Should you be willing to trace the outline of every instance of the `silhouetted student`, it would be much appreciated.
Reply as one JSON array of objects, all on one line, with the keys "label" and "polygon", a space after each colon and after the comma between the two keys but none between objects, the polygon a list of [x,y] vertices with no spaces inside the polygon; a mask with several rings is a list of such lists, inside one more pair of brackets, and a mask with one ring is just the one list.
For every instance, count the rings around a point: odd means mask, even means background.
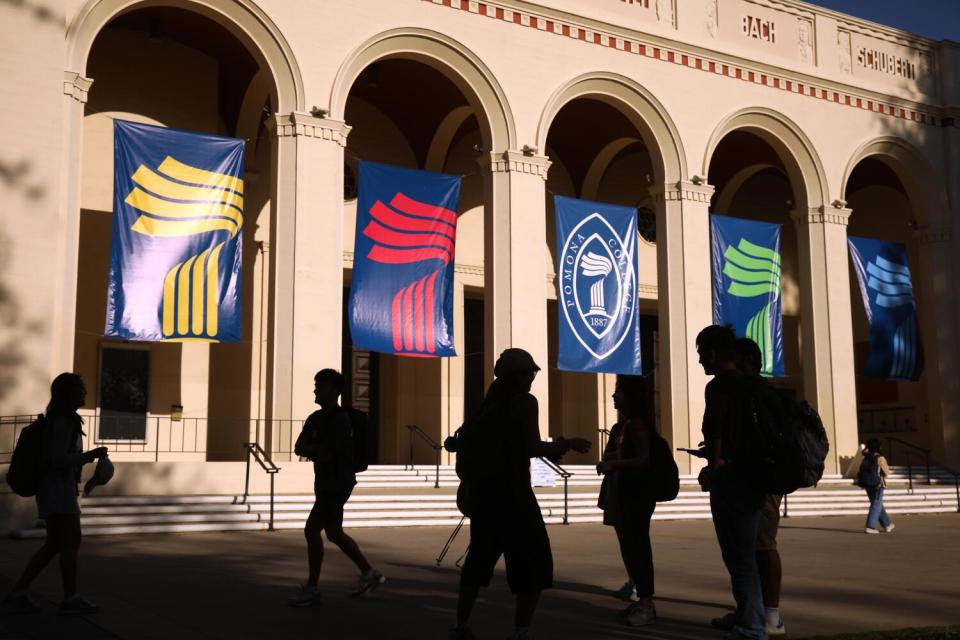
[{"label": "silhouetted student", "polygon": [[76,594],[77,564],[81,535],[78,485],[83,465],[93,462],[107,454],[107,447],[100,447],[84,452],[82,448],[83,442],[82,419],[76,411],[85,404],[86,388],[80,376],[73,373],[61,373],[51,383],[51,399],[44,414],[39,483],[37,487],[36,500],[39,516],[46,524],[46,539],[44,545],[33,555],[13,589],[4,599],[4,603],[16,610],[29,611],[39,608],[26,591],[33,581],[52,559],[59,554],[64,599],[60,607],[60,614],[90,614],[98,612],[98,607]]},{"label": "silhouetted student", "polygon": [[[770,494],[765,496],[760,516],[756,546],[756,555],[762,588],[766,625],[768,635],[786,635],[785,627],[779,609],[779,605],[782,577],[781,559],[777,547],[777,535],[780,516],[781,495]],[[755,384],[767,384],[760,374],[762,367],[762,354],[758,345],[750,338],[738,338],[735,342],[735,350],[738,357],[738,366],[741,372]],[[732,629],[735,623],[735,614],[731,613],[711,621],[714,627],[727,630]]]},{"label": "silhouetted student", "polygon": [[604,477],[600,492],[599,506],[603,511],[603,523],[615,528],[624,565],[635,587],[638,599],[625,610],[627,623],[632,626],[650,625],[657,616],[652,598],[654,593],[654,574],[650,532],[650,522],[657,502],[644,483],[643,471],[649,469],[651,462],[649,430],[651,426],[651,417],[647,408],[645,386],[641,376],[618,375],[613,396],[614,404],[622,419],[612,427],[606,450],[596,468]]},{"label": "silhouetted student", "polygon": [[733,594],[736,604],[733,627],[724,637],[730,639],[747,638],[765,640],[767,636],[763,605],[762,590],[756,558],[756,544],[760,514],[765,495],[749,482],[749,464],[745,454],[748,444],[744,438],[745,427],[752,414],[743,375],[737,369],[734,348],[735,337],[729,326],[712,325],[702,330],[695,339],[700,361],[706,374],[715,376],[705,387],[705,406],[702,429],[707,455],[707,465],[701,472],[699,480],[703,489],[710,492],[710,501],[715,529],[725,565],[730,575]]},{"label": "silhouetted student", "polygon": [[583,438],[573,438],[551,443],[541,441],[538,420],[538,402],[529,392],[539,368],[527,351],[512,348],[504,351],[496,362],[494,372],[496,378],[489,388],[475,419],[500,454],[484,462],[497,472],[484,475],[484,479],[471,486],[470,546],[462,569],[457,610],[457,625],[448,636],[455,640],[474,638],[467,625],[480,588],[488,586],[500,555],[504,555],[508,584],[516,599],[515,631],[511,638],[517,640],[529,638],[529,628],[542,590],[553,587],[553,560],[548,536],[536,497],[531,486],[529,459],[535,457],[558,458],[570,450],[587,452],[591,443]]},{"label": "silhouetted student", "polygon": [[895,525],[891,522],[883,504],[883,497],[890,471],[889,465],[882,453],[880,440],[876,438],[870,438],[863,451],[863,458],[858,475],[858,484],[866,491],[870,504],[864,532],[868,534],[877,534],[881,531],[888,533],[894,531]]},{"label": "silhouetted student", "polygon": [[382,573],[372,568],[355,541],[343,531],[344,507],[356,483],[354,464],[355,449],[353,444],[351,422],[347,411],[339,406],[338,401],[343,389],[344,377],[333,369],[323,369],[315,375],[315,401],[322,408],[308,417],[294,447],[295,454],[313,460],[315,477],[314,488],[316,500],[305,526],[304,533],[307,543],[309,572],[307,581],[288,602],[291,606],[302,607],[319,604],[321,599],[318,585],[324,554],[322,532],[326,531],[327,540],[338,546],[356,565],[361,573],[355,595],[361,595],[383,584],[386,580]]}]

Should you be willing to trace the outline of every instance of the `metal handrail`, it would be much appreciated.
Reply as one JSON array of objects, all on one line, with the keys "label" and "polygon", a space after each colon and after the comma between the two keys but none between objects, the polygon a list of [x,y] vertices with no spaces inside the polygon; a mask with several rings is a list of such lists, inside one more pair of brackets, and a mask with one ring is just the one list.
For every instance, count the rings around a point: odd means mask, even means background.
[{"label": "metal handrail", "polygon": [[245,505],[249,495],[251,459],[252,457],[264,471],[268,474],[270,481],[270,512],[268,530],[274,532],[275,490],[275,476],[280,470],[267,455],[258,442],[248,442],[243,444],[247,452],[245,482],[243,497],[243,502]]},{"label": "metal handrail", "polygon": [[563,524],[565,525],[569,524],[568,515],[568,479],[574,475],[558,464],[544,457],[538,457],[538,459],[545,463],[551,470],[560,475],[564,483],[564,503]]},{"label": "metal handrail", "polygon": [[931,485],[930,458],[930,450],[898,438],[886,436],[888,447],[887,451],[892,465],[894,461],[893,450],[894,443],[901,445],[901,448],[905,447],[909,449],[906,452],[908,472],[908,479],[909,491],[913,493],[913,483],[912,450],[919,452],[923,455],[926,469],[926,484]]},{"label": "metal handrail", "polygon": [[440,461],[442,446],[416,425],[406,425],[409,433],[409,458],[408,462],[410,469],[414,468],[413,458],[414,456],[414,435],[418,436],[421,440],[428,444],[434,450],[435,458],[435,481],[434,488],[439,488],[439,477]]}]

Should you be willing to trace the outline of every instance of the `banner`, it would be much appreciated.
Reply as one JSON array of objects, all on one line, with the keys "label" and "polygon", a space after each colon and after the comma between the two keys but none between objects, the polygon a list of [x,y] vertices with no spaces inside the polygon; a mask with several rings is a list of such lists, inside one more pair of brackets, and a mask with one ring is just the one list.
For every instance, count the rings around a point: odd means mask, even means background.
[{"label": "banner", "polygon": [[367,162],[360,162],[354,263],[348,313],[353,343],[356,348],[384,353],[427,357],[456,355],[453,331],[453,292],[455,243],[461,178],[456,176],[400,168]]},{"label": "banner", "polygon": [[641,374],[641,345],[638,315],[637,284],[637,212],[634,208],[591,202],[555,195],[558,266],[559,343],[557,369],[586,372]]},{"label": "banner", "polygon": [[235,342],[241,340],[241,268],[244,144],[242,140],[115,120],[114,210],[105,335],[131,340]]},{"label": "banner", "polygon": [[732,326],[737,336],[750,338],[759,346],[762,356],[761,374],[768,377],[781,377],[785,375],[781,293],[780,225],[735,218],[713,214],[711,218],[713,295],[713,320],[715,324]]},{"label": "banner", "polygon": [[848,242],[870,328],[870,352],[863,375],[868,378],[890,379],[916,381],[923,372],[924,359],[917,313],[906,249],[903,244],[850,236]]}]

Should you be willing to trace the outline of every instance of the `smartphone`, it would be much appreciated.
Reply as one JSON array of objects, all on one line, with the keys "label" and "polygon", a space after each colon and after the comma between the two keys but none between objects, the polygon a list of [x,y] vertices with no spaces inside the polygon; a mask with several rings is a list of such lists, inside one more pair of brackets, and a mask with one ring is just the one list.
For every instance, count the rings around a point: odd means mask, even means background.
[{"label": "smartphone", "polygon": [[707,458],[706,450],[702,449],[677,448],[677,451],[685,452],[693,456],[701,458]]}]

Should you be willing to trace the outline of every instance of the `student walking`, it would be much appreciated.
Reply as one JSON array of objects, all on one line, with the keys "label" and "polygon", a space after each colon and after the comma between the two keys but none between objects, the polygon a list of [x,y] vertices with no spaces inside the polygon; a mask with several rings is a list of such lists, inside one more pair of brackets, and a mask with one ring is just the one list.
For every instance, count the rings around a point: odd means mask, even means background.
[{"label": "student walking", "polygon": [[882,531],[888,533],[893,531],[895,527],[885,510],[883,503],[883,497],[890,471],[889,465],[882,453],[880,440],[872,437],[867,443],[863,453],[863,458],[858,475],[858,485],[865,489],[870,503],[868,514],[864,531],[868,534],[878,534]]},{"label": "student walking", "polygon": [[733,628],[724,637],[729,640],[742,639],[767,640],[761,585],[756,556],[756,542],[764,494],[749,482],[748,444],[745,440],[745,427],[749,414],[749,398],[743,376],[737,369],[734,347],[735,336],[729,326],[712,325],[702,330],[695,339],[700,361],[706,374],[714,377],[705,387],[705,406],[702,430],[706,448],[707,465],[701,472],[699,479],[702,488],[710,493],[710,502],[714,525],[725,566],[730,574],[732,590],[736,605]]},{"label": "student walking", "polygon": [[321,597],[318,585],[324,555],[322,533],[326,531],[327,540],[337,546],[351,559],[361,572],[355,596],[362,595],[378,587],[387,580],[382,573],[372,567],[353,538],[343,531],[344,506],[349,498],[356,483],[355,468],[355,450],[349,414],[338,403],[344,384],[344,377],[333,369],[323,369],[315,375],[315,401],[321,408],[308,417],[294,447],[295,454],[313,461],[315,474],[314,489],[316,500],[305,525],[304,534],[307,542],[308,558],[308,579],[297,593],[288,600],[290,606],[303,607],[321,604]]},{"label": "student walking", "polygon": [[[529,462],[532,457],[558,458],[570,450],[587,452],[591,443],[583,438],[573,438],[551,443],[540,440],[537,399],[528,392],[539,369],[529,352],[511,347],[501,354],[494,367],[495,380],[490,386],[478,412],[460,431],[471,425],[471,435],[462,443],[447,441],[448,449],[458,452],[458,473],[463,472],[461,484],[469,487],[469,498],[465,499],[470,517],[470,546],[461,572],[456,625],[449,633],[450,640],[468,640],[475,638],[468,625],[480,588],[489,586],[494,569],[501,555],[505,558],[508,585],[516,600],[514,640],[525,640],[531,637],[529,629],[542,591],[553,585],[553,560],[549,540],[538,502],[531,486]],[[473,459],[474,469],[462,470],[461,455]],[[485,453],[483,460],[476,460],[478,450]]]},{"label": "student walking", "polygon": [[60,607],[60,614],[95,614],[100,608],[76,594],[79,549],[81,542],[80,509],[78,501],[78,486],[83,466],[107,455],[107,447],[100,447],[83,452],[83,421],[76,411],[85,404],[86,389],[81,377],[73,373],[61,373],[51,383],[51,399],[41,420],[37,425],[42,431],[40,438],[40,458],[36,500],[39,516],[46,523],[46,539],[43,546],[33,555],[12,590],[4,599],[4,604],[14,610],[25,611],[37,610],[39,606],[29,595],[28,590],[33,581],[54,557],[59,555],[64,599]]},{"label": "student walking", "polygon": [[642,377],[619,375],[613,396],[614,404],[622,419],[613,426],[601,462],[597,464],[597,472],[604,475],[600,493],[599,506],[603,511],[603,523],[615,529],[623,562],[638,599],[625,610],[626,622],[631,626],[644,626],[655,622],[656,613],[653,601],[654,589],[654,573],[650,531],[650,522],[657,503],[646,483],[644,473],[651,467],[650,434],[652,419],[647,407],[644,382]]}]

